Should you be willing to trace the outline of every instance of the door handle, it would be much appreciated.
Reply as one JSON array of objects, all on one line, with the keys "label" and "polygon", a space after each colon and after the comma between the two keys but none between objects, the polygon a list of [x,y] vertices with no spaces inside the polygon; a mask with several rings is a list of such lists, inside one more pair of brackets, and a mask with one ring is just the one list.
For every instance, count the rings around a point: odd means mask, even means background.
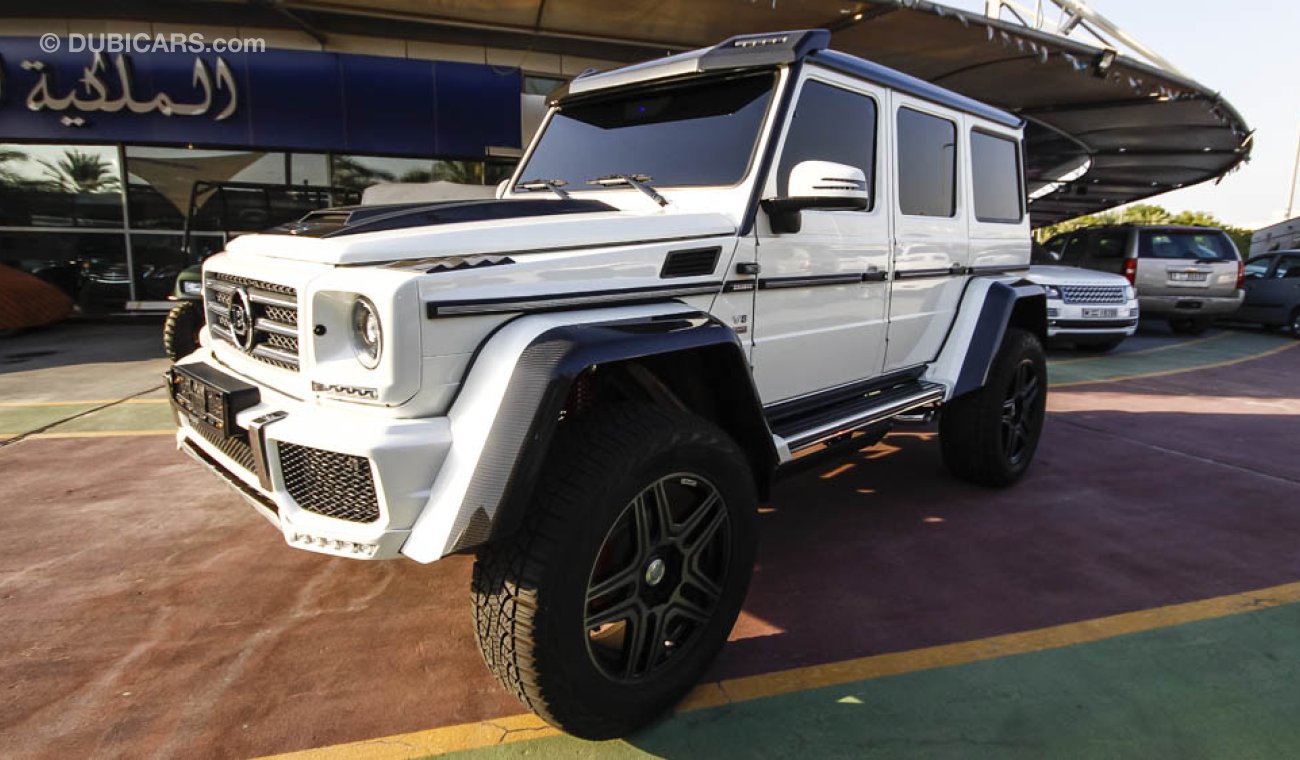
[{"label": "door handle", "polygon": [[761,271],[761,265],[757,262],[740,262],[735,265],[735,270],[738,275],[757,276]]}]

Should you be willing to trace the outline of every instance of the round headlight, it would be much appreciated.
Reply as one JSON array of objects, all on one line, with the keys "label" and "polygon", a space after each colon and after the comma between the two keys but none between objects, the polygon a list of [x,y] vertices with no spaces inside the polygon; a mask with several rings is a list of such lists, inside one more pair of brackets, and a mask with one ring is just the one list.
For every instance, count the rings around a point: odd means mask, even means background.
[{"label": "round headlight", "polygon": [[1137,295],[1136,290],[1134,286],[1130,284],[1125,286],[1125,296],[1126,300],[1132,300],[1136,299]]},{"label": "round headlight", "polygon": [[378,365],[382,351],[382,329],[378,313],[373,303],[364,297],[358,297],[352,308],[351,322],[353,347],[359,362],[368,369],[373,369]]},{"label": "round headlight", "polygon": [[1045,285],[1046,298],[1054,300],[1059,300],[1063,297],[1058,286],[1054,285]]}]

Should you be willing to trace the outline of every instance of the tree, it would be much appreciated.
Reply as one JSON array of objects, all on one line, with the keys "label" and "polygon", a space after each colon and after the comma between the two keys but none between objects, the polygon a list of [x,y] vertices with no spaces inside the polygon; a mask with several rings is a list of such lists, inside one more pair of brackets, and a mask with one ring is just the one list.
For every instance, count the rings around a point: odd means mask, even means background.
[{"label": "tree", "polygon": [[25,160],[28,156],[21,151],[9,149],[0,149],[0,184],[7,185],[18,185],[22,180],[20,173],[16,170],[7,165]]},{"label": "tree", "polygon": [[1041,243],[1058,234],[1083,228],[1133,223],[1140,224],[1175,224],[1216,228],[1224,230],[1243,254],[1248,252],[1253,231],[1224,224],[1210,213],[1201,211],[1184,211],[1174,214],[1160,206],[1149,204],[1135,204],[1124,209],[1084,216],[1040,228],[1035,231],[1035,238]]},{"label": "tree", "polygon": [[119,185],[115,164],[97,155],[73,148],[65,151],[63,158],[56,162],[40,160],[50,178],[49,183],[55,189],[72,194],[107,192],[116,190]]}]

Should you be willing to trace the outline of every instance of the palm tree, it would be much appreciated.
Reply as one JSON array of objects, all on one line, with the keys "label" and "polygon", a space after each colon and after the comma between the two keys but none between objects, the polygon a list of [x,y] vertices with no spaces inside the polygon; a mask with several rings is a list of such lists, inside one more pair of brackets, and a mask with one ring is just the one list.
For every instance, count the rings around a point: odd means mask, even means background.
[{"label": "palm tree", "polygon": [[5,165],[11,162],[18,162],[26,159],[27,155],[21,151],[9,149],[0,149],[0,184],[5,185],[17,185],[23,180],[18,171]]},{"label": "palm tree", "polygon": [[40,160],[50,178],[49,183],[57,189],[70,194],[95,193],[115,191],[119,186],[115,164],[98,155],[73,148],[64,151],[64,157],[56,162]]}]

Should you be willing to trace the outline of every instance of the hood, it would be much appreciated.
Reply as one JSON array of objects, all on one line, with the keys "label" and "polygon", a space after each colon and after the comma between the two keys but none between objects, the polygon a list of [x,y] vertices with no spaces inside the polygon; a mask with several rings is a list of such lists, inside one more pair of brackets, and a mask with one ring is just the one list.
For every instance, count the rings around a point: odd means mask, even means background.
[{"label": "hood", "polygon": [[241,236],[230,243],[227,250],[234,255],[249,254],[332,265],[362,265],[414,259],[481,254],[524,254],[564,249],[612,246],[734,234],[736,226],[728,216],[712,213],[675,213],[671,210],[647,213],[621,212],[599,201],[577,200],[558,201],[520,199],[328,209],[312,213],[300,221],[261,234]]},{"label": "hood", "polygon": [[1126,278],[1117,274],[1066,266],[1050,265],[1032,265],[1026,279],[1041,285],[1068,285],[1091,286],[1123,286],[1129,284]]}]

